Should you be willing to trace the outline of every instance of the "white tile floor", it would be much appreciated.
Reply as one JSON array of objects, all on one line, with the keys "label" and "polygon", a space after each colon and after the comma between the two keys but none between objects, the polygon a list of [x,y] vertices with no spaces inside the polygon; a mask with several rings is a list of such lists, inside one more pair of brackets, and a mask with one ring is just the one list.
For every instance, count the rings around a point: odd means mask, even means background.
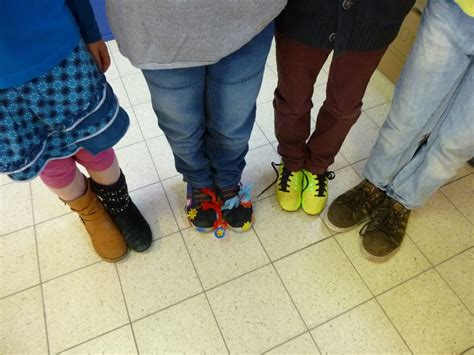
[{"label": "white tile floor", "polygon": [[[176,172],[167,142],[157,125],[143,78],[117,51],[114,43],[110,44],[114,62],[108,76],[116,92],[132,118],[132,127],[117,150],[134,199],[152,226],[155,242],[150,250],[142,254],[133,253],[117,264],[104,263],[93,252],[80,222],[37,181],[27,184],[13,184],[0,176],[0,318],[0,353],[164,353],[169,352],[244,353],[379,353],[383,352],[412,353],[473,351],[474,339],[474,206],[474,170],[466,166],[423,207],[413,213],[402,249],[394,258],[383,264],[369,263],[359,252],[356,231],[333,236],[319,217],[310,217],[301,212],[283,213],[270,190],[255,203],[256,224],[249,233],[242,235],[231,233],[223,241],[191,230],[182,211],[185,186]],[[366,94],[365,112],[350,134],[333,167],[338,177],[331,184],[331,200],[361,180],[360,173],[388,109],[393,87],[376,74]],[[270,58],[259,100],[257,123],[252,138],[244,180],[252,183],[259,192],[275,178],[269,163],[278,159],[275,147],[271,99],[276,80],[275,62]],[[314,97],[317,106],[324,98],[325,71],[317,84]]]}]

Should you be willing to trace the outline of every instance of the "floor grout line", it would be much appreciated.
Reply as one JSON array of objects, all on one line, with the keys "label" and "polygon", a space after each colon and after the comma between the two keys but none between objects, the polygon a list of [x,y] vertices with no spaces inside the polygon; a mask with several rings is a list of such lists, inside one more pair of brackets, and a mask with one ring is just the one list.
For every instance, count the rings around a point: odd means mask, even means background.
[{"label": "floor grout line", "polygon": [[463,251],[439,263],[435,264],[427,256],[418,245],[414,239],[410,237],[408,233],[406,233],[406,237],[409,237],[415,246],[424,257],[425,257],[432,268],[438,275],[444,283],[446,285],[465,308],[468,312],[469,314],[473,315],[473,313],[458,294],[444,278],[441,274],[437,269],[437,266],[441,265],[442,263],[454,258],[455,257],[460,254],[472,248],[473,246],[469,247]]},{"label": "floor grout line", "polygon": [[[260,238],[254,226],[252,226],[252,230],[253,230],[262,248],[267,256],[268,260],[270,260],[271,265],[286,293],[290,300],[293,305],[294,308],[298,314],[303,324],[307,331],[309,331],[309,327],[297,306],[286,285],[281,277],[280,273],[278,271]],[[310,335],[315,345],[319,352],[320,352],[319,346],[318,345],[310,333]]]},{"label": "floor grout line", "polygon": [[[312,337],[310,333],[310,331],[306,330],[305,331],[293,337],[278,344],[262,352],[262,355],[265,355],[273,350],[277,349],[277,348],[290,342],[304,335],[304,334],[308,334]],[[313,340],[314,342],[314,339]]]},{"label": "floor grout line", "polygon": [[25,226],[13,231],[11,231],[7,233],[0,235],[0,240],[3,237],[9,236],[16,233],[23,231],[30,228],[34,228],[35,226],[36,225],[33,224]]},{"label": "floor grout line", "polygon": [[122,283],[120,275],[117,264],[118,263],[114,263],[114,265],[117,277],[119,282],[120,288],[126,311],[129,323],[128,324],[130,325],[135,347],[137,354],[140,354],[136,338],[134,329],[132,324],[129,310]]},{"label": "floor grout line", "polygon": [[39,282],[35,284],[19,290],[15,291],[12,293],[5,295],[1,297],[0,296],[0,301],[1,301],[10,297],[12,297],[21,293],[24,292],[28,291],[36,287],[41,286],[41,283]]},{"label": "floor grout line", "polygon": [[402,335],[399,330],[395,325],[379,301],[377,297],[372,290],[369,285],[361,274],[345,251],[343,247],[342,247],[336,237],[334,239],[339,248],[345,256],[364,284],[371,294],[372,294],[373,298],[382,310],[385,315],[395,330],[407,347],[407,348],[413,355],[413,351],[408,344],[406,340]]},{"label": "floor grout line", "polygon": [[44,291],[43,287],[41,270],[40,261],[40,256],[37,237],[34,209],[34,203],[32,193],[32,188],[31,183],[29,184],[30,196],[31,209],[33,224],[33,230],[35,242],[37,261],[38,272],[40,285],[42,303],[43,313],[43,317],[46,339],[48,355],[51,353],[49,335],[47,322],[47,318],[45,302]]},{"label": "floor grout line", "polygon": [[113,329],[107,331],[91,338],[87,340],[81,342],[65,349],[60,350],[57,354],[61,354],[72,349],[76,348],[89,342],[94,340],[111,333],[122,328],[128,326],[126,325],[131,325],[128,323],[124,324],[123,324]]},{"label": "floor grout line", "polygon": [[471,246],[461,251],[446,259],[438,263],[432,265],[436,268],[447,262],[468,251],[474,248],[474,246]]},{"label": "floor grout line", "polygon": [[472,174],[469,174],[467,175],[458,179],[447,184],[442,186],[439,190],[439,191],[455,208],[472,226],[473,224],[473,223],[464,213],[461,209],[459,209],[457,205],[449,198],[448,194],[444,193],[442,190],[445,186],[449,186],[451,184],[459,181],[467,177]]},{"label": "floor grout line", "polygon": [[[48,283],[52,281],[76,272],[95,265],[99,263],[105,262],[107,262],[102,259],[93,262],[74,269],[67,272],[63,274],[58,275],[43,281],[42,281],[34,286],[36,286]],[[153,239],[153,242],[156,242],[162,239],[170,237],[179,232],[179,230],[174,231],[163,236],[156,239]],[[15,291],[14,293],[4,296],[0,297],[0,299],[2,299],[11,296],[15,294],[26,290],[30,288],[35,287],[33,286],[29,287],[24,289],[25,290]]]},{"label": "floor grout line", "polygon": [[132,326],[133,324],[143,320],[152,316],[154,316],[158,314],[188,301],[194,298],[204,294],[204,291],[200,291],[176,302],[168,305],[157,310],[151,312],[145,315],[139,317],[131,321]]}]

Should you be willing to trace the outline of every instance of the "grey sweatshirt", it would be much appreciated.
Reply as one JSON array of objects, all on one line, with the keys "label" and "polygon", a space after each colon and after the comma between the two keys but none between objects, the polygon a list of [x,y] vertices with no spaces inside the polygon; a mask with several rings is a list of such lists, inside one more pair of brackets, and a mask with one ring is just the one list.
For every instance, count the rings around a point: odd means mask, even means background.
[{"label": "grey sweatshirt", "polygon": [[110,24],[119,46],[121,53],[129,59],[134,66],[143,69],[160,69],[188,67],[205,65],[214,63],[240,48],[268,25],[283,9],[286,4],[287,0],[107,0],[107,11]]}]

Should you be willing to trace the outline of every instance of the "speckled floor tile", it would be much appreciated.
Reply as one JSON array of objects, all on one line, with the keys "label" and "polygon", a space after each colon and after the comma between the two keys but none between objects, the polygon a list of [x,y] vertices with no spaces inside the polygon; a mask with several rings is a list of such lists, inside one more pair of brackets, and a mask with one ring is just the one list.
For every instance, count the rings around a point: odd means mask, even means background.
[{"label": "speckled floor tile", "polygon": [[130,101],[127,95],[127,93],[120,77],[116,77],[115,79],[108,80],[108,82],[111,86],[115,95],[117,96],[120,105],[124,108],[130,107],[131,105]]},{"label": "speckled floor tile", "polygon": [[378,297],[382,306],[412,351],[416,353],[445,352],[460,352],[471,346],[474,338],[474,317],[467,312],[465,307],[433,269]]},{"label": "speckled floor tile", "polygon": [[114,264],[102,262],[45,283],[43,289],[50,348],[51,352],[55,353],[64,350],[126,324],[128,320],[127,314]]},{"label": "speckled floor tile", "polygon": [[472,248],[436,267],[444,279],[461,299],[473,314],[474,312],[474,248]]},{"label": "speckled floor tile", "polygon": [[127,184],[130,191],[158,182],[159,178],[154,167],[151,156],[149,154],[145,142],[139,143],[116,150],[116,154],[120,165],[127,180]]},{"label": "speckled floor tile", "polygon": [[122,77],[123,83],[131,104],[132,106],[140,104],[151,101],[151,96],[147,85],[142,73],[138,71],[138,73]]},{"label": "speckled floor tile", "polygon": [[30,187],[28,183],[14,183],[0,186],[0,236],[17,230],[23,228],[33,225],[33,218],[31,200]]},{"label": "speckled floor tile", "polygon": [[353,264],[374,294],[378,294],[428,269],[431,265],[408,237],[405,238],[399,251],[391,258],[381,263],[377,263],[367,260],[363,255],[361,251],[359,232],[361,225],[353,230],[348,232],[336,235],[335,237]]},{"label": "speckled floor tile", "polygon": [[267,266],[216,288],[207,293],[213,310],[231,353],[260,352],[267,350],[303,332],[305,327],[272,266]]},{"label": "speckled floor tile", "polygon": [[39,282],[39,274],[35,238],[33,228],[28,228],[23,230],[0,237],[0,277],[1,281],[0,292],[0,298],[38,284]]},{"label": "speckled floor tile", "polygon": [[226,348],[218,329],[217,325],[204,295],[199,295],[173,307],[140,320],[133,324],[139,350],[141,354],[164,353],[200,353],[217,354],[226,353]]},{"label": "speckled floor tile", "polygon": [[163,135],[163,131],[159,128],[157,116],[153,110],[151,102],[145,103],[133,106],[134,111],[138,122],[141,128],[143,135],[145,139],[149,139]]},{"label": "speckled floor tile", "polygon": [[0,312],[2,325],[0,328],[0,353],[5,354],[48,354],[41,295],[41,288],[38,286],[0,300]]},{"label": "speckled floor tile", "polygon": [[210,288],[255,269],[270,262],[258,239],[253,230],[243,233],[237,233],[230,230],[227,231],[225,238],[221,239],[215,238],[212,233],[199,233],[192,228],[189,228],[182,231],[186,243],[197,271],[205,289]]},{"label": "speckled floor tile", "polygon": [[382,126],[386,119],[390,110],[391,106],[391,102],[389,102],[384,104],[365,110],[366,114],[380,127]]},{"label": "speckled floor tile", "polygon": [[451,201],[472,224],[474,224],[474,203],[473,205],[474,197],[474,174],[471,174],[442,188],[441,190],[446,197]]},{"label": "speckled floor tile", "polygon": [[132,321],[183,300],[202,291],[202,289],[180,234],[177,233],[171,236],[155,241],[149,250],[143,253],[132,253],[127,259],[117,264],[127,305]]},{"label": "speckled floor tile", "polygon": [[179,175],[175,167],[174,157],[170,146],[165,136],[164,135],[148,140],[148,145],[150,149],[151,155],[155,164],[157,168],[160,179],[162,180],[167,179]]},{"label": "speckled floor tile", "polygon": [[33,208],[35,220],[35,223],[39,223],[56,217],[71,213],[71,211],[68,206],[59,199],[57,195],[50,191],[43,183],[40,179],[35,179],[31,184],[33,204]]},{"label": "speckled floor tile", "polygon": [[163,181],[163,186],[167,195],[172,209],[177,221],[178,227],[181,229],[187,228],[191,226],[188,220],[184,211],[186,200],[186,192],[187,184],[183,181],[183,177],[180,175],[173,178]]},{"label": "speckled floor tile", "polygon": [[335,240],[331,238],[287,257],[275,263],[276,268],[306,323],[310,328],[318,325],[369,299],[372,295],[348,260],[340,249]]},{"label": "speckled floor tile", "polygon": [[136,190],[130,194],[132,199],[149,224],[153,234],[153,238],[156,239],[169,235],[178,231],[179,229],[174,218],[172,211],[160,182],[152,185]]},{"label": "speckled floor tile", "polygon": [[313,336],[322,353],[330,354],[341,353],[357,353],[362,354],[375,353],[386,353],[411,354],[406,345],[391,323],[375,300],[372,300],[326,323],[312,331]]},{"label": "speckled floor tile", "polygon": [[412,211],[407,228],[407,233],[432,263],[437,264],[458,253],[474,245],[474,229],[472,225],[447,199],[442,193],[438,192],[422,207]]},{"label": "speckled floor tile", "polygon": [[352,164],[361,160],[368,158],[370,154],[373,145],[377,139],[379,127],[363,112],[360,117],[347,136],[341,148],[341,151],[348,162]]},{"label": "speckled floor tile", "polygon": [[301,209],[296,212],[287,212],[282,210],[275,196],[273,196],[255,203],[255,217],[256,221],[254,228],[265,249],[272,260],[275,260],[330,236],[330,233],[323,223],[320,217],[306,215]]}]

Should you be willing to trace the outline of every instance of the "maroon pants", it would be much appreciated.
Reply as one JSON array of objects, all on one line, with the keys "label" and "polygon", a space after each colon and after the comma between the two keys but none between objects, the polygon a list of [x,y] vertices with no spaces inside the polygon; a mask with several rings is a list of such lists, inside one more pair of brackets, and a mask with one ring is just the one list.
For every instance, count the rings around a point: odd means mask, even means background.
[{"label": "maroon pants", "polygon": [[333,57],[330,68],[328,82],[326,88],[326,98],[318,114],[315,131],[311,134],[310,130],[313,88],[319,73],[330,53],[331,49],[324,49],[312,48],[283,36],[277,33],[276,38],[276,46],[278,73],[278,86],[275,92],[274,106],[275,110],[275,132],[279,143],[278,150],[286,167],[293,172],[304,169],[316,174],[324,173],[333,162],[343,143],[351,127],[361,115],[362,100],[369,81],[386,49],[367,52],[360,52],[348,51]]}]

